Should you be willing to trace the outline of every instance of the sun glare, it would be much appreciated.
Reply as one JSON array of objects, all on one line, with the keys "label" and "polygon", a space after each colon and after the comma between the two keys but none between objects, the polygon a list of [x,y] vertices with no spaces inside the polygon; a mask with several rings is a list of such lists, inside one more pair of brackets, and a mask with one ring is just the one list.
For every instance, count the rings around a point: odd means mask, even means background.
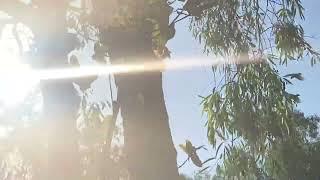
[{"label": "sun glare", "polygon": [[[250,60],[247,55],[242,55],[238,57],[219,58],[208,57],[194,58],[190,57],[176,58],[170,60],[160,61],[154,61],[146,60],[136,64],[110,65],[103,65],[83,66],[76,68],[49,69],[37,70],[32,69],[21,61],[19,48],[17,42],[12,34],[11,28],[5,28],[0,35],[0,109],[2,105],[9,107],[15,106],[24,100],[40,80],[59,79],[76,78],[96,75],[100,75],[124,73],[140,73],[154,71],[183,70],[193,69],[199,67],[205,67],[216,66],[228,63],[247,63],[260,62]],[[26,39],[21,39],[23,48],[23,51],[28,48],[27,41]]]},{"label": "sun glare", "polygon": [[22,67],[26,68],[27,66],[22,63],[20,59],[18,47],[13,37],[12,37],[4,30],[0,37],[0,72],[0,87],[0,104],[3,104],[5,106],[14,106],[22,102],[28,94],[37,83],[36,80],[28,76],[19,76],[12,73],[5,73],[13,69],[17,70],[18,74],[20,69],[22,70]]}]

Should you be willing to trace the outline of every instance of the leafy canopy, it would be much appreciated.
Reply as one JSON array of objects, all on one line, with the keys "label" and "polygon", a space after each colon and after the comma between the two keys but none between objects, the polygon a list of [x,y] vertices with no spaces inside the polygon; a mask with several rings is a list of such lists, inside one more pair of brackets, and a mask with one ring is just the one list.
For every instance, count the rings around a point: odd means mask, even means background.
[{"label": "leafy canopy", "polygon": [[[222,169],[228,176],[249,179],[271,176],[276,179],[288,179],[289,173],[283,175],[286,170],[293,170],[286,166],[291,162],[279,148],[289,149],[289,145],[301,152],[299,160],[308,159],[310,151],[315,145],[309,145],[305,135],[301,135],[300,129],[306,128],[301,125],[302,118],[296,118],[295,108],[299,100],[299,94],[293,94],[287,91],[287,86],[292,84],[294,80],[303,80],[301,73],[294,73],[282,76],[276,68],[280,65],[285,65],[293,60],[301,60],[307,56],[311,58],[311,66],[319,60],[319,53],[307,42],[303,28],[298,22],[304,19],[304,9],[300,0],[283,0],[279,1],[269,0],[262,1],[258,0],[235,0],[225,1],[221,0],[203,1],[190,0],[186,3],[192,2],[202,9],[196,14],[189,11],[193,17],[190,26],[195,38],[204,45],[205,53],[229,57],[240,63],[228,64],[218,68],[213,68],[214,73],[220,72],[222,79],[214,88],[211,94],[203,98],[203,111],[208,116],[207,126],[209,142],[216,148],[224,162],[222,168],[218,167],[218,173]],[[251,64],[243,64],[243,59]],[[305,163],[303,167],[310,167]],[[299,141],[300,145],[296,145]]]}]

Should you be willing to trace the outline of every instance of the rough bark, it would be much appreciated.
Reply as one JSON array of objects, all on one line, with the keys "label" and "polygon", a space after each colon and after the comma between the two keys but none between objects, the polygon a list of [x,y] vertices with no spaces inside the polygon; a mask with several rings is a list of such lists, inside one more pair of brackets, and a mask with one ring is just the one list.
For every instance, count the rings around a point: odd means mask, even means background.
[{"label": "rough bark", "polygon": [[155,179],[177,179],[178,173],[176,163],[176,151],[173,144],[162,90],[162,77],[161,73],[149,73],[144,75],[124,76],[116,76],[119,94],[119,102],[121,106],[121,112],[124,122],[125,150],[126,154],[128,157],[128,166],[129,170],[132,174],[133,179]]},{"label": "rough bark", "polygon": [[[79,180],[81,175],[77,140],[78,140],[76,125],[76,116],[79,108],[80,100],[74,88],[72,79],[66,79],[64,80],[44,80],[40,82],[42,97],[43,95],[43,118],[47,132],[48,138],[48,158],[46,167],[39,167],[38,179],[67,180]],[[33,64],[35,68],[47,69],[54,68],[64,68],[69,66],[67,58],[68,53],[74,48],[75,39],[74,35],[67,33],[66,24],[66,5],[67,1],[63,1],[55,2],[53,0],[51,4],[47,3],[39,6],[38,16],[43,18],[31,27],[35,35],[35,39],[37,52],[31,60],[36,61]],[[47,12],[45,17],[39,14]]]},{"label": "rough bark", "polygon": [[[167,179],[174,180],[179,179],[178,171],[176,163],[176,151],[172,140],[162,87],[162,72],[149,72],[147,73],[125,74],[115,75],[116,84],[118,89],[118,99],[121,109],[121,113],[124,123],[124,132],[125,144],[124,148],[127,159],[127,166],[132,180],[159,180]],[[124,63],[132,63],[156,61],[161,61],[154,56],[152,48],[152,42],[151,35],[145,32],[141,29],[133,30],[128,30],[114,29],[105,33],[108,37],[108,47],[110,51],[111,60],[113,64]]]}]

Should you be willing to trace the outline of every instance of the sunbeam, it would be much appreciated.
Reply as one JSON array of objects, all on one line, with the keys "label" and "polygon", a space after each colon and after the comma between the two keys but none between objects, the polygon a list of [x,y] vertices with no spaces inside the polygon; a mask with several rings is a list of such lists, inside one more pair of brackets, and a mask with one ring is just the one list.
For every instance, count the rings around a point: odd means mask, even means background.
[{"label": "sunbeam", "polygon": [[40,80],[61,79],[75,78],[98,75],[118,74],[129,73],[138,73],[158,71],[184,70],[188,70],[196,68],[203,67],[217,66],[225,64],[238,64],[257,63],[262,61],[254,60],[254,61],[247,58],[235,58],[238,60],[230,60],[230,58],[211,58],[213,59],[205,58],[177,58],[173,59],[168,59],[161,61],[146,61],[138,63],[131,64],[117,65],[98,65],[84,66],[73,68],[47,69],[40,70],[36,70],[32,69],[25,65],[20,64],[20,65],[14,67],[0,68],[0,74],[6,74],[6,76],[27,77]]}]

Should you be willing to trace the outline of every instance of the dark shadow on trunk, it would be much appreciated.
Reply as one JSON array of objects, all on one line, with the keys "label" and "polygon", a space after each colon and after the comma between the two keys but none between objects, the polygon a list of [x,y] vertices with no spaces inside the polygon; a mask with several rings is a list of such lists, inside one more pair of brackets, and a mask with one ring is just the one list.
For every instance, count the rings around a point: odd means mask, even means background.
[{"label": "dark shadow on trunk", "polygon": [[[162,72],[149,72],[147,73],[125,74],[115,75],[115,79],[118,90],[118,99],[121,109],[121,113],[124,123],[124,130],[126,162],[132,180],[159,180],[167,179],[174,180],[179,179],[178,171],[176,163],[176,151],[172,140],[162,87]],[[152,41],[150,33],[146,33],[142,30],[125,30],[114,28],[104,33],[106,42],[108,46],[112,64],[148,62],[157,61],[161,61],[161,59],[157,59],[154,54],[152,48]]]}]

